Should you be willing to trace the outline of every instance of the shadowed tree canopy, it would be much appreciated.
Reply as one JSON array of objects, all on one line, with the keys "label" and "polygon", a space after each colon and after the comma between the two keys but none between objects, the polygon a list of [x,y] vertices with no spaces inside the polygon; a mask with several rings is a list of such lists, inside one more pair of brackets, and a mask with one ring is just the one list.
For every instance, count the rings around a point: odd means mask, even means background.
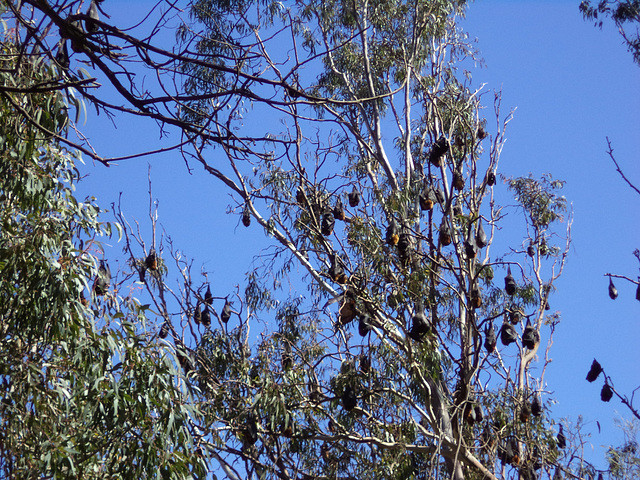
[{"label": "shadowed tree canopy", "polygon": [[[195,0],[187,4],[159,2],[138,28],[122,30],[108,20],[109,2],[2,2],[2,16],[16,29],[4,31],[5,57],[0,96],[7,114],[3,168],[16,169],[2,189],[8,227],[3,226],[2,284],[4,336],[16,351],[3,353],[4,391],[2,466],[9,476],[157,478],[303,479],[550,478],[557,473],[581,477],[588,468],[572,430],[564,430],[566,445],[559,445],[544,376],[559,315],[551,307],[554,283],[561,274],[569,247],[571,219],[560,181],[551,176],[510,178],[500,156],[511,113],[501,111],[500,94],[483,91],[461,65],[477,59],[477,53],[458,24],[466,9],[466,1],[411,0],[305,1],[296,2]],[[110,232],[93,201],[77,202],[69,192],[77,177],[72,158],[81,154],[111,164],[84,139],[70,116],[85,105],[122,122],[129,114],[146,118],[162,131],[179,131],[175,146],[191,171],[198,165],[233,197],[230,209],[248,229],[267,232],[273,248],[260,253],[241,290],[219,293],[207,276],[201,283],[177,248],[156,233],[156,211],[150,212],[152,236],[148,238],[117,209],[116,216],[129,264],[116,273],[96,237]],[[44,227],[24,223],[23,218],[58,225],[55,234],[40,235]],[[16,238],[27,239],[31,256],[15,255]],[[43,184],[31,196],[32,177]],[[180,281],[169,280],[168,271],[178,272]],[[143,303],[130,292],[142,288]],[[36,234],[15,236],[18,227]]]}]

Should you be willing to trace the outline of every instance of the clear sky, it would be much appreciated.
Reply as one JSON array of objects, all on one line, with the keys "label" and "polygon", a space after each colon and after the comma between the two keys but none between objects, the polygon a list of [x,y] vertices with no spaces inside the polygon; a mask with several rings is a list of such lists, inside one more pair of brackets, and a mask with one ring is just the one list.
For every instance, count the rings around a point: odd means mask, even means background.
[{"label": "clear sky", "polygon": [[[472,3],[463,26],[476,38],[486,67],[472,71],[475,82],[487,82],[487,91],[501,90],[503,111],[517,107],[514,119],[508,126],[506,144],[501,157],[500,172],[508,176],[549,173],[567,182],[564,193],[574,209],[573,244],[566,269],[550,301],[552,309],[562,311],[562,322],[556,331],[546,381],[556,403],[554,416],[576,422],[581,414],[595,451],[586,458],[604,467],[602,445],[622,443],[622,433],[613,426],[614,417],[632,418],[627,409],[615,399],[606,405],[598,398],[603,379],[589,385],[584,379],[594,356],[602,364],[618,392],[629,395],[640,385],[640,356],[636,342],[640,335],[640,302],[635,300],[635,286],[621,280],[615,281],[620,295],[614,302],[608,298],[606,272],[637,278],[640,266],[631,252],[640,246],[640,196],[625,185],[606,153],[606,136],[612,141],[616,157],[627,175],[640,188],[640,72],[614,28],[607,24],[602,31],[582,19],[577,1],[486,1]],[[239,216],[224,214],[230,199],[223,189],[197,167],[191,176],[177,153],[147,159],[129,160],[111,168],[88,165],[82,172],[90,174],[79,190],[81,195],[94,194],[104,208],[117,201],[120,191],[126,215],[144,222],[148,206],[147,163],[151,162],[154,194],[159,200],[160,221],[179,248],[195,260],[196,272],[200,265],[216,274],[215,282],[224,296],[243,281],[255,249],[256,231],[239,226]],[[109,121],[92,113],[85,129],[98,151],[108,157],[154,148],[158,143],[157,129],[145,122],[129,120],[114,130]],[[123,20],[132,24],[137,12],[155,2],[111,0],[102,4],[116,25]],[[491,108],[492,96],[485,97],[485,104]]]}]

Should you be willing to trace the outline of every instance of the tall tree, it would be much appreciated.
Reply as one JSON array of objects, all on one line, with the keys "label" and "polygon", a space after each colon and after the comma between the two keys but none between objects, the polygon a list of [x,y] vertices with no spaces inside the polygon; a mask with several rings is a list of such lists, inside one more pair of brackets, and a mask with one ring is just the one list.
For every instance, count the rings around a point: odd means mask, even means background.
[{"label": "tall tree", "polygon": [[[459,70],[459,63],[475,55],[455,20],[464,13],[465,2],[325,2],[300,2],[294,7],[236,2],[194,2],[191,13],[203,26],[185,25],[180,40],[233,66],[235,78],[261,72],[261,84],[252,83],[248,95],[270,101],[254,105],[243,103],[242,119],[274,117],[273,109],[283,112],[284,130],[271,131],[272,122],[242,126],[274,141],[265,152],[224,146],[230,168],[223,171],[218,158],[199,148],[194,157],[236,191],[237,209],[247,226],[247,213],[281,245],[253,272],[234,322],[196,333],[198,374],[211,449],[229,465],[238,457],[245,461],[235,474],[238,478],[495,478],[512,469],[523,478],[533,478],[541,467],[547,475],[574,468],[575,456],[561,458],[566,441],[555,440],[545,409],[544,373],[551,336],[559,315],[549,312],[549,296],[564,264],[569,239],[559,242],[555,226],[564,219],[566,202],[559,192],[563,183],[549,177],[510,179],[496,173],[509,115],[502,119],[497,95],[492,127],[482,113],[482,91],[473,89],[470,74]],[[524,234],[509,240],[500,225],[508,221],[498,198],[508,201],[498,185],[510,187],[525,216]],[[204,93],[224,89],[231,79],[191,62],[186,90]],[[218,123],[223,104],[202,101],[185,106],[185,121]],[[271,307],[277,298],[276,326],[266,325],[260,341],[251,342],[260,307]],[[184,290],[183,307],[203,302],[202,288]],[[284,300],[276,290],[285,277],[294,283],[293,294]],[[234,26],[222,45],[218,29],[225,24]],[[533,370],[538,353],[544,352],[543,368]],[[295,281],[295,264],[302,266],[307,274]],[[495,332],[504,346],[495,349]],[[305,295],[297,285],[307,285]]]}]

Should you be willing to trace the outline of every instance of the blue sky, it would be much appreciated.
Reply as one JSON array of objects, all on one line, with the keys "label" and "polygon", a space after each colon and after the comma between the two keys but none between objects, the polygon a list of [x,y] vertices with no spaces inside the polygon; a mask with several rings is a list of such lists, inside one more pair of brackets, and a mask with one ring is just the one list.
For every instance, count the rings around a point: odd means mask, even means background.
[{"label": "blue sky", "polygon": [[[622,433],[612,425],[618,415],[630,419],[629,411],[615,399],[606,405],[599,400],[601,379],[590,385],[584,378],[594,356],[603,366],[619,392],[629,395],[640,383],[640,356],[635,342],[640,336],[640,302],[635,300],[635,286],[618,279],[619,298],[613,302],[607,295],[607,272],[636,277],[640,271],[632,250],[640,247],[640,196],[625,185],[606,153],[606,136],[611,140],[618,160],[628,177],[640,186],[639,147],[640,135],[640,72],[614,28],[607,24],[602,31],[582,19],[577,1],[479,1],[471,5],[464,26],[477,41],[486,67],[472,71],[475,83],[487,82],[486,91],[501,90],[503,111],[518,108],[507,130],[507,141],[501,157],[500,172],[508,176],[549,173],[567,182],[564,192],[574,211],[573,244],[565,272],[556,285],[558,289],[550,301],[551,307],[562,312],[562,321],[555,334],[551,355],[553,361],[544,377],[555,401],[554,415],[574,421],[582,414],[596,452],[586,457],[603,467],[603,445],[622,443]],[[195,268],[214,272],[220,295],[226,295],[242,282],[256,246],[255,230],[241,227],[238,216],[224,214],[230,199],[222,187],[203,174],[198,166],[191,176],[177,153],[127,161],[109,168],[88,165],[81,171],[89,175],[79,188],[80,195],[94,194],[104,208],[117,201],[120,192],[127,217],[149,223],[145,216],[148,209],[147,163],[151,163],[154,195],[159,199],[160,221],[181,250],[195,259]],[[146,122],[129,119],[114,129],[104,115],[95,119],[95,110],[85,128],[98,152],[110,157],[143,150],[161,143],[157,130]],[[103,4],[116,24],[124,12],[129,23],[152,2],[112,1]],[[492,95],[486,96],[485,104],[491,108]],[[115,7],[127,4],[126,12]]]}]

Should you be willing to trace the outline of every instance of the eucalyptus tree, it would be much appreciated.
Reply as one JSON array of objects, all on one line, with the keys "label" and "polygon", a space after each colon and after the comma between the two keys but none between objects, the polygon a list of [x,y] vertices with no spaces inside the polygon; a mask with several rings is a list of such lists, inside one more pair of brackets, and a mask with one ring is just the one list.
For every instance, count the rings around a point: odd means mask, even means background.
[{"label": "eucalyptus tree", "polygon": [[43,55],[26,55],[21,37],[4,28],[1,41],[0,98],[0,221],[0,334],[3,346],[0,352],[0,476],[8,478],[190,478],[205,470],[204,462],[192,446],[191,432],[199,417],[184,383],[179,384],[173,354],[159,343],[147,322],[148,306],[140,305],[122,286],[122,279],[111,275],[101,242],[115,233],[117,225],[106,223],[99,218],[104,214],[92,197],[81,201],[73,195],[79,176],[77,151],[67,149],[63,140],[69,125],[67,96],[54,88],[60,65],[49,63]]},{"label": "eucalyptus tree", "polygon": [[[465,2],[413,1],[299,2],[294,6],[265,2],[200,2],[191,5],[191,22],[180,28],[180,41],[232,68],[228,72],[187,61],[185,90],[194,99],[180,106],[184,120],[207,129],[229,110],[229,102],[196,99],[197,93],[224,92],[244,78],[240,99],[230,107],[237,113],[226,145],[197,140],[189,154],[235,193],[235,210],[246,227],[264,229],[277,246],[249,275],[244,298],[237,298],[232,323],[220,317],[214,328],[202,326],[200,312],[212,310],[184,267],[183,311],[194,313],[180,325],[197,327],[190,336],[196,367],[188,369],[201,390],[201,407],[208,426],[200,439],[231,478],[490,478],[551,476],[583,468],[579,448],[564,456],[568,437],[550,427],[544,378],[553,331],[560,317],[548,305],[554,282],[562,272],[569,244],[570,220],[562,233],[556,228],[568,220],[561,180],[508,177],[497,170],[510,114],[500,113],[500,97],[473,87],[472,75],[461,66],[473,64],[477,56],[457,21],[464,13]],[[233,135],[236,130],[267,140],[262,152]],[[486,116],[482,100],[492,99],[493,111]],[[275,313],[275,323],[261,321],[271,308]],[[524,223],[509,218],[514,211],[524,212]],[[228,164],[220,162],[220,150],[225,152]]]}]

